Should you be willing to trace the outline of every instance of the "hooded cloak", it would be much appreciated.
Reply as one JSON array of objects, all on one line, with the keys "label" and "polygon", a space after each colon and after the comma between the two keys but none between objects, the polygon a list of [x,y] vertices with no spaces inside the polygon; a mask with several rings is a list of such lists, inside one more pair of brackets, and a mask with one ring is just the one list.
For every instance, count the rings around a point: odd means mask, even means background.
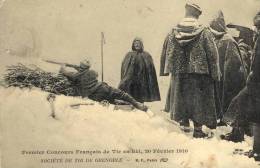
[{"label": "hooded cloak", "polygon": [[[132,51],[128,52],[125,57],[122,63],[121,70],[121,81],[118,88],[126,92],[140,102],[145,102],[160,101],[160,95],[156,72],[154,65],[153,60],[151,56],[148,52],[144,51],[143,43],[141,39],[139,38],[134,39],[134,40],[132,44]],[[141,44],[141,48],[140,50],[136,50],[134,46],[134,41],[139,41]]]},{"label": "hooded cloak", "polygon": [[171,118],[177,121],[181,121],[189,119],[193,120],[196,123],[207,126],[211,128],[216,128],[216,111],[214,91],[214,82],[220,80],[220,72],[218,62],[218,52],[213,37],[208,28],[201,26],[196,19],[190,18],[184,18],[173,30],[169,37],[167,50],[166,51],[169,64],[169,68],[172,74],[170,94],[170,104]]},{"label": "hooded cloak", "polygon": [[246,75],[247,74],[239,47],[237,43],[231,35],[226,32],[226,26],[223,14],[220,10],[215,17],[210,23],[210,29],[215,38],[215,42],[217,46],[219,55],[219,60],[220,70],[222,75],[220,80],[217,85],[217,91],[219,96],[222,112],[220,113],[225,113],[232,99],[242,90],[245,85]]},{"label": "hooded cloak", "polygon": [[[260,123],[260,44],[259,29],[256,35],[256,40],[254,48],[252,57],[252,61],[249,75],[248,76],[246,83],[246,85],[242,91],[233,99],[229,107],[228,108],[227,112],[224,116],[224,120],[231,122],[236,122],[240,124],[243,126],[249,122],[251,122]],[[257,22],[257,18],[260,18],[260,13],[260,12],[258,12],[254,19],[254,22],[255,26],[260,25],[260,19],[258,20],[259,22]]]},{"label": "hooded cloak", "polygon": [[224,115],[224,119],[227,121],[232,122],[237,122],[243,126],[244,126],[250,122],[260,123],[260,40],[259,35],[257,35],[258,37],[255,44],[254,51],[251,68],[251,71],[248,77],[245,88],[233,99],[229,107],[228,108],[226,115]]}]

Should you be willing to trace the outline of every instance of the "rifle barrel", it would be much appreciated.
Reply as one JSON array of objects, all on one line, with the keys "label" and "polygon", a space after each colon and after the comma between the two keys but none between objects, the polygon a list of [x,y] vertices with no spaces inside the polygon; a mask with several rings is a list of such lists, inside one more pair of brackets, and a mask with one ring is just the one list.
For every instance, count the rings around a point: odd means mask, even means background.
[{"label": "rifle barrel", "polygon": [[55,64],[61,65],[65,63],[62,63],[50,60],[44,60],[45,62]]},{"label": "rifle barrel", "polygon": [[45,62],[59,65],[64,65],[68,67],[77,68],[81,68],[77,65],[67,63],[63,63],[50,60],[44,60]]}]

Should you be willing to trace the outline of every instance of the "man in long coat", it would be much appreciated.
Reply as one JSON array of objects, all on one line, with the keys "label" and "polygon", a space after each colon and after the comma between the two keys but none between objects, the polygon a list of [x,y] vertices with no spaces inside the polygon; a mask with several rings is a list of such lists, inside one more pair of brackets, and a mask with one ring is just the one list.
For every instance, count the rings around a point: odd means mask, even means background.
[{"label": "man in long coat", "polygon": [[145,102],[160,101],[160,95],[156,72],[153,61],[152,57],[148,52],[144,51],[143,43],[141,39],[139,38],[135,38],[132,44],[132,51],[128,52],[125,57],[122,63],[121,70],[121,80],[118,88],[126,92],[140,102]]},{"label": "man in long coat", "polygon": [[199,24],[198,19],[202,12],[199,6],[195,4],[187,3],[185,7],[186,10],[185,17],[172,31],[169,37],[167,51],[166,49],[169,67],[172,77],[173,75],[171,88],[173,104],[171,108],[171,112],[174,120],[178,121],[182,125],[189,126],[189,118],[194,122],[194,130],[193,137],[199,138],[208,136],[202,131],[202,125],[206,125],[208,127],[213,129],[216,128],[217,121],[214,91],[214,83],[220,79],[220,71],[218,63],[219,61],[218,51],[212,34],[209,29]]},{"label": "man in long coat", "polygon": [[222,119],[223,115],[226,111],[232,99],[242,90],[245,85],[246,78],[247,74],[239,47],[237,43],[233,37],[227,33],[227,29],[222,11],[219,11],[214,19],[210,23],[210,29],[213,34],[215,38],[215,42],[217,46],[219,55],[219,63],[222,76],[220,82],[217,83],[216,87],[217,91],[216,95],[219,100],[220,104],[217,105],[221,106],[217,108],[218,118]]},{"label": "man in long coat", "polygon": [[[254,18],[254,25],[256,26],[257,30],[256,40],[253,54],[252,59],[251,69],[247,80],[245,88],[232,100],[231,104],[228,109],[227,114],[228,115],[223,118],[229,120],[233,119],[233,127],[232,132],[221,137],[224,139],[229,141],[240,142],[244,140],[244,127],[250,122],[255,123],[260,130],[260,72],[260,10]],[[260,143],[259,130],[257,132],[255,131],[254,133],[258,133],[255,137],[254,147],[253,148],[253,152],[257,154],[258,158],[256,159],[260,160]]]}]

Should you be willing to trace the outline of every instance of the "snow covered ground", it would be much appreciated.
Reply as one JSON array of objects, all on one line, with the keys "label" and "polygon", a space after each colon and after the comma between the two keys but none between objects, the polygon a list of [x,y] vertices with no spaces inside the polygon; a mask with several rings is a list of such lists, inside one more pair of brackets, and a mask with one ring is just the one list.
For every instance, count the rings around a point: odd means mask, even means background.
[{"label": "snow covered ground", "polygon": [[[191,134],[185,134],[181,132],[177,126],[167,121],[167,115],[161,112],[154,112],[153,116],[137,110],[133,111],[129,111],[115,110],[113,105],[106,107],[90,100],[84,100],[77,98],[62,96],[57,96],[54,103],[56,119],[51,117],[51,108],[50,103],[46,100],[48,93],[35,89],[30,91],[16,88],[0,88],[1,97],[0,100],[2,148],[2,168],[8,168],[17,167],[21,168],[60,167],[76,168],[103,167],[110,168],[119,167],[130,168],[134,167],[193,168],[228,168],[232,167],[241,168],[254,168],[259,167],[255,161],[242,155],[231,155],[236,148],[248,150],[252,147],[252,139],[247,137],[245,142],[236,144],[219,140],[218,135],[231,129],[229,128],[222,128],[215,130],[216,137],[209,139],[193,139]],[[94,161],[95,158],[109,158],[123,158],[121,163],[102,162]],[[41,163],[41,159],[50,159],[49,158],[63,159],[62,163],[49,163],[45,160],[45,163]],[[92,105],[84,105],[77,108],[73,108],[69,105],[78,103],[95,103]],[[67,151],[72,153],[68,154],[46,154],[47,150],[50,153],[54,151]],[[95,153],[76,154],[76,150],[87,151],[95,151]],[[44,154],[28,154],[29,151],[44,151]],[[144,153],[133,153],[123,154],[122,152],[132,152],[138,149]],[[70,163],[65,163],[66,157],[74,160]],[[75,159],[84,159],[83,163],[76,163]],[[178,148],[186,150],[185,152],[177,153]],[[151,153],[145,153],[146,148],[152,150]],[[112,153],[112,150],[122,151],[121,153]],[[101,153],[105,150],[109,151],[109,154]],[[85,162],[87,158],[93,161]],[[159,149],[160,151],[155,150],[155,154],[153,149]],[[23,155],[22,151],[28,152]]]},{"label": "snow covered ground", "polygon": [[[162,101],[148,104],[155,116],[139,111],[128,111],[114,110],[114,106],[104,107],[97,103],[93,105],[71,108],[70,105],[76,103],[94,103],[89,100],[62,96],[58,96],[54,103],[56,115],[56,119],[51,117],[51,105],[46,99],[48,93],[37,90],[21,90],[17,88],[7,88],[0,87],[0,163],[0,167],[7,168],[98,168],[139,168],[228,168],[232,167],[241,168],[255,168],[260,166],[253,160],[241,155],[232,155],[234,149],[242,149],[246,151],[252,148],[252,138],[247,137],[245,142],[236,144],[219,140],[218,135],[228,132],[231,128],[220,128],[214,131],[216,136],[210,140],[192,138],[192,134],[185,134],[174,124],[167,120],[168,114],[159,111],[163,108],[169,82],[167,77],[158,77]],[[115,0],[106,1],[84,0],[73,1],[69,0],[28,0],[24,1],[18,0],[7,0],[0,11],[0,84],[7,65],[15,65],[20,62],[26,65],[34,64],[47,71],[58,72],[59,66],[48,64],[41,59],[48,59],[76,64],[83,59],[92,59],[94,69],[100,72],[100,32],[104,32],[106,39],[104,60],[105,64],[105,81],[116,87],[120,79],[120,68],[122,59],[131,46],[132,39],[137,36],[142,37],[145,43],[145,49],[152,54],[157,71],[159,68],[160,56],[163,40],[172,27],[183,15],[184,0],[166,0],[162,1],[150,0],[135,1]],[[223,9],[227,22],[231,21],[243,25],[251,25],[252,19],[260,2],[256,0],[217,0],[213,1],[201,0],[203,11],[202,21],[206,22],[217,9]],[[123,158],[121,163],[100,162],[94,158],[109,158]],[[64,151],[68,154],[52,154],[56,151]],[[76,154],[77,150],[85,151],[85,154]],[[61,157],[63,163],[57,163]],[[152,150],[150,154],[146,149]]]}]

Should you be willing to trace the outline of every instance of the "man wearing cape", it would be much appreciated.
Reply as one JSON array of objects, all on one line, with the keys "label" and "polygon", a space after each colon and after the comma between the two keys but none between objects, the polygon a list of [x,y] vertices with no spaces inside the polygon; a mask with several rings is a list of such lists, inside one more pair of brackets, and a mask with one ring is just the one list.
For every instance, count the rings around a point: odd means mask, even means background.
[{"label": "man wearing cape", "polygon": [[125,57],[122,63],[121,70],[121,81],[118,88],[126,92],[132,96],[137,100],[140,102],[147,102],[160,101],[160,95],[156,72],[154,65],[153,60],[151,56],[148,52],[144,51],[143,43],[141,39],[139,38],[135,38],[132,45],[132,51],[128,52]]},{"label": "man wearing cape", "polygon": [[[198,19],[202,12],[200,8],[197,4],[187,3],[185,7],[186,10],[185,17],[172,31],[166,39],[169,39],[166,45],[165,58],[167,61],[168,67],[171,74],[171,85],[169,90],[171,118],[179,122],[181,126],[189,127],[189,120],[192,120],[194,124],[194,130],[193,137],[198,138],[202,138],[207,136],[202,130],[202,125],[205,125],[210,128],[215,129],[217,122],[214,87],[215,82],[220,79],[220,74],[218,52],[213,36],[209,29],[199,24]],[[166,74],[168,69],[161,68],[161,75],[164,69]]]},{"label": "man wearing cape", "polygon": [[257,29],[256,40],[252,57],[252,61],[249,75],[246,82],[246,86],[244,88],[232,101],[227,111],[226,115],[224,115],[224,119],[228,121],[232,122],[232,128],[233,126],[232,132],[221,136],[222,139],[235,142],[240,142],[244,140],[244,131],[245,126],[249,123],[253,123],[254,129],[253,128],[254,141],[253,150],[250,156],[255,158],[256,160],[260,161],[260,136],[259,132],[260,128],[260,10],[254,18],[254,24]]},{"label": "man wearing cape", "polygon": [[238,45],[234,38],[229,34],[228,35],[224,17],[222,11],[218,11],[217,15],[214,18],[210,23],[210,29],[215,38],[215,42],[217,46],[219,55],[219,63],[222,76],[221,77],[220,81],[216,83],[216,90],[217,106],[218,118],[222,119],[223,115],[226,111],[232,99],[242,90],[245,85],[247,74],[244,61],[243,59]]}]

